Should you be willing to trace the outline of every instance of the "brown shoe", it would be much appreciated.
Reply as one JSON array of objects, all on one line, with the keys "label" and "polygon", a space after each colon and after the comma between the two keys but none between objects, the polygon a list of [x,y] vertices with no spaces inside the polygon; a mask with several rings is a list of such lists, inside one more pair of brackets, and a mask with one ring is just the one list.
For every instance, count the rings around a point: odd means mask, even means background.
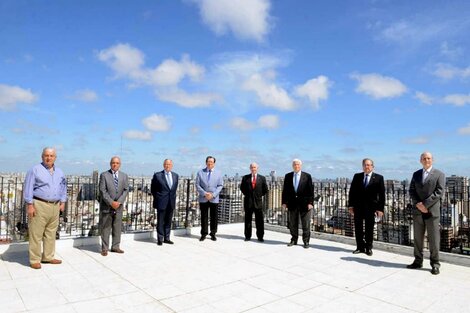
[{"label": "brown shoe", "polygon": [[108,255],[108,251],[106,250],[102,250],[101,253],[102,256],[107,256]]},{"label": "brown shoe", "polygon": [[116,249],[112,249],[111,252],[118,253],[120,253],[121,254],[125,252],[119,248]]},{"label": "brown shoe", "polygon": [[62,261],[57,259],[53,259],[49,261],[41,261],[41,263],[46,264],[61,264],[62,262]]},{"label": "brown shoe", "polygon": [[32,267],[30,268],[37,269],[41,269],[41,264],[39,263],[34,263],[30,265]]}]

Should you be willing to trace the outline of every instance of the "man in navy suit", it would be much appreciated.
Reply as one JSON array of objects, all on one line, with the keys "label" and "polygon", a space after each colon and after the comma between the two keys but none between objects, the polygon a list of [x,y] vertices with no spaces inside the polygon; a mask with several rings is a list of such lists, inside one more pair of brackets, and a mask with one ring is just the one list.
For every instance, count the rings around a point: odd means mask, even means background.
[{"label": "man in navy suit", "polygon": [[313,204],[313,184],[311,174],[301,171],[302,162],[298,159],[294,159],[292,163],[293,171],[285,175],[282,196],[282,207],[288,210],[289,214],[289,227],[291,235],[291,240],[288,245],[289,246],[297,245],[298,237],[298,231],[299,217],[302,225],[302,236],[304,244],[303,248],[309,248],[310,232]]},{"label": "man in navy suit", "polygon": [[176,195],[179,175],[173,172],[172,173],[173,163],[171,159],[165,159],[163,164],[164,170],[155,173],[152,179],[151,186],[151,192],[153,196],[153,206],[157,211],[157,231],[158,239],[157,244],[162,246],[162,243],[173,244],[175,243],[170,240],[171,225],[174,211],[176,204]]},{"label": "man in navy suit", "polygon": [[240,189],[244,196],[245,224],[244,233],[245,237],[245,241],[249,241],[251,239],[252,231],[252,221],[253,213],[255,214],[256,234],[259,242],[264,242],[264,222],[262,198],[267,194],[268,188],[265,177],[258,174],[258,165],[255,163],[251,163],[250,168],[251,174],[243,176],[240,187]]},{"label": "man in navy suit", "polygon": [[[362,162],[363,172],[355,174],[352,181],[349,192],[349,211],[354,217],[356,243],[357,247],[353,254],[364,253],[372,257],[373,232],[375,220],[375,216],[382,217],[385,203],[385,193],[384,180],[383,176],[373,172],[374,164],[371,159],[365,158]],[[364,230],[364,220],[365,222],[365,233]]]}]

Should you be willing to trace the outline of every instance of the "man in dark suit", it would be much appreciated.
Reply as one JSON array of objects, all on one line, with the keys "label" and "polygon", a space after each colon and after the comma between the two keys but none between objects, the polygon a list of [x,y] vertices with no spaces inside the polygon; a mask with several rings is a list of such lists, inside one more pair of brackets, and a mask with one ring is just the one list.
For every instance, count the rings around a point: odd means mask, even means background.
[{"label": "man in dark suit", "polygon": [[115,156],[111,158],[110,165],[111,169],[105,172],[101,173],[99,185],[100,195],[100,220],[102,247],[101,253],[104,257],[108,254],[109,246],[109,237],[112,230],[112,243],[111,252],[124,253],[120,248],[123,208],[123,204],[125,203],[128,192],[128,176],[124,172],[120,171],[121,161],[119,157]]},{"label": "man in dark suit", "polygon": [[302,162],[298,159],[294,159],[292,163],[293,171],[285,175],[282,196],[282,207],[288,210],[289,222],[289,227],[291,235],[291,240],[288,245],[289,247],[297,244],[298,238],[298,229],[299,219],[300,217],[302,228],[302,236],[304,244],[303,248],[309,248],[310,232],[313,204],[313,186],[311,174],[301,171]]},{"label": "man in dark suit", "polygon": [[431,272],[434,276],[440,273],[439,251],[440,245],[440,231],[439,227],[442,197],[445,191],[445,174],[432,166],[433,162],[432,154],[428,152],[421,153],[420,160],[423,168],[417,171],[413,174],[409,189],[410,196],[413,206],[414,254],[414,262],[406,267],[412,269],[421,268],[423,263],[423,251],[425,230],[427,230],[430,254]]},{"label": "man in dark suit", "polygon": [[176,195],[178,184],[178,174],[172,172],[173,164],[171,159],[165,159],[163,164],[164,170],[155,173],[152,179],[151,186],[151,192],[153,196],[153,206],[157,211],[157,231],[158,239],[157,244],[162,246],[162,243],[173,244],[173,241],[170,240],[171,225],[176,203]]},{"label": "man in dark suit", "polygon": [[[357,247],[353,254],[364,253],[372,257],[373,237],[373,232],[376,215],[379,219],[383,216],[383,212],[385,203],[385,193],[384,180],[383,176],[373,172],[374,164],[371,159],[365,158],[362,162],[363,172],[355,174],[352,181],[349,192],[349,211],[354,217],[356,243]],[[364,230],[364,221],[365,223],[365,233]]]},{"label": "man in dark suit", "polygon": [[240,187],[240,189],[244,196],[245,224],[244,233],[245,237],[245,241],[249,241],[251,239],[252,231],[252,221],[253,213],[255,214],[256,232],[258,241],[263,242],[264,240],[264,221],[262,199],[268,192],[268,188],[265,177],[258,174],[258,165],[255,163],[251,163],[250,168],[251,174],[243,176]]}]

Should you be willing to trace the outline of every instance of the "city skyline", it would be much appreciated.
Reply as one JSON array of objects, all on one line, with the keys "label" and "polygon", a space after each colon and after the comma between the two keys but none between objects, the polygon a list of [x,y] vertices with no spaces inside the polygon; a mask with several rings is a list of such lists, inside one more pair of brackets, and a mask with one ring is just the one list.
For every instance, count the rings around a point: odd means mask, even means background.
[{"label": "city skyline", "polygon": [[132,175],[149,175],[161,169],[164,158],[173,158],[175,171],[186,177],[202,168],[207,154],[217,157],[216,167],[229,176],[247,174],[250,162],[257,162],[263,175],[274,169],[279,177],[291,170],[291,159],[300,158],[304,164],[303,169],[318,179],[348,177],[361,170],[361,160],[367,156],[375,161],[376,170],[387,179],[410,179],[413,171],[420,167],[419,154],[430,150],[435,158],[435,165],[447,175],[470,176],[470,52],[468,12],[470,5],[467,1],[405,2],[377,1],[329,2],[249,0],[235,2],[226,0],[184,0],[180,1],[113,1],[85,2],[1,1],[0,64],[0,172],[25,172],[39,160],[43,146],[55,146],[58,153],[57,165],[67,174],[90,174],[93,170],[106,171],[112,155],[121,155],[122,170]]}]

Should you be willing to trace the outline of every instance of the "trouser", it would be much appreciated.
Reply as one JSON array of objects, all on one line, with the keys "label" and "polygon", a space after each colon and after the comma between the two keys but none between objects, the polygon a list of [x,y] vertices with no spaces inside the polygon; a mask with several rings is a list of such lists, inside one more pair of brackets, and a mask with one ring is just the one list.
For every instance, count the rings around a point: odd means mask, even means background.
[{"label": "trouser", "polygon": [[170,204],[166,209],[161,210],[157,210],[157,224],[156,228],[157,228],[158,241],[169,240],[170,240],[170,235],[173,215],[173,211]]},{"label": "trouser", "polygon": [[302,239],[305,244],[309,244],[310,237],[311,233],[310,226],[311,228],[312,210],[304,210],[294,209],[288,208],[289,216],[289,227],[291,236],[291,240],[297,243],[299,234],[298,227],[299,223],[299,219],[300,219],[302,230]]},{"label": "trouser", "polygon": [[246,239],[250,239],[252,235],[252,224],[253,212],[255,216],[256,234],[258,239],[263,239],[264,235],[264,220],[263,211],[262,209],[246,208],[245,209],[245,213],[244,226],[245,224],[244,230],[244,234]]},{"label": "trouser", "polygon": [[100,216],[101,238],[102,251],[109,251],[109,237],[112,233],[112,243],[111,250],[120,248],[121,235],[122,223],[122,219],[123,211],[121,207],[117,210],[111,209],[109,213],[101,212]]},{"label": "trouser", "polygon": [[31,265],[43,261],[49,261],[54,259],[55,251],[56,234],[59,221],[60,206],[59,202],[55,203],[49,203],[38,200],[33,200],[33,204],[35,208],[35,216],[29,219],[29,260]]},{"label": "trouser", "polygon": [[355,209],[354,214],[355,234],[357,249],[363,251],[367,249],[373,249],[373,233],[375,221],[375,211],[364,209]]},{"label": "trouser", "polygon": [[201,236],[206,236],[208,233],[208,215],[210,209],[210,235],[212,236],[216,234],[217,233],[218,213],[218,203],[204,202],[200,202],[201,218]]},{"label": "trouser", "polygon": [[424,219],[422,215],[413,215],[414,250],[415,263],[422,264],[423,262],[423,251],[425,231],[427,230],[429,246],[430,256],[430,262],[431,266],[440,268],[439,256],[440,240],[440,231],[439,227],[440,217],[438,216],[432,216],[428,218]]}]

